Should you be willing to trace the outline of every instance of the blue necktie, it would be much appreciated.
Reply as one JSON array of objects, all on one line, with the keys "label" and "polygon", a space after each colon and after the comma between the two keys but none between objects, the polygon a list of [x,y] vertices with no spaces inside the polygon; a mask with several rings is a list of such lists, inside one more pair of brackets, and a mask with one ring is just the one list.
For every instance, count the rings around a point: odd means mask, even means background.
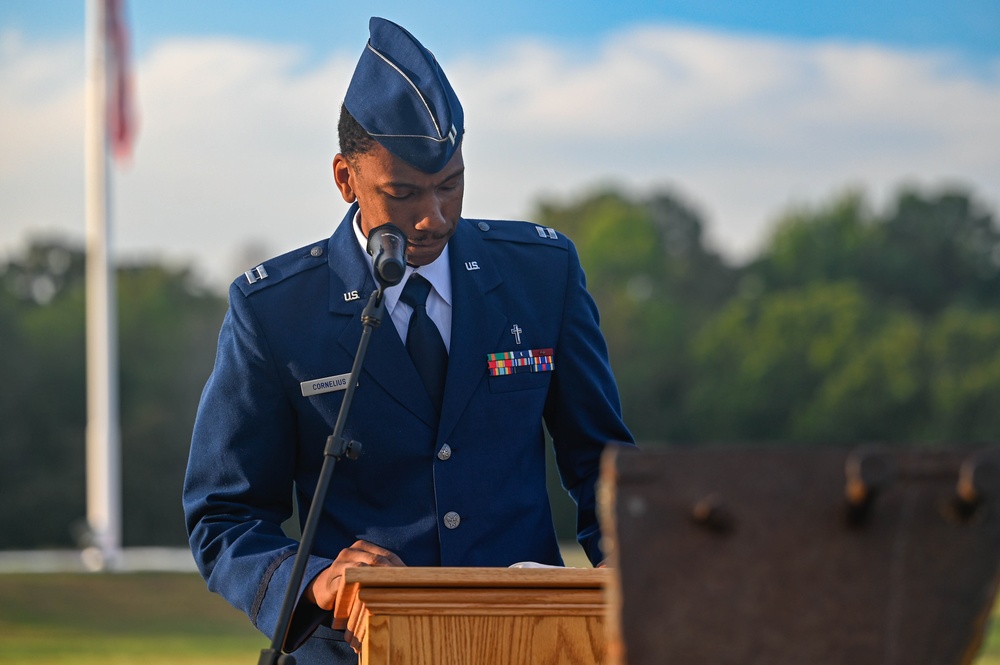
[{"label": "blue necktie", "polygon": [[417,370],[427,389],[432,401],[440,412],[443,397],[448,358],[448,353],[437,327],[426,311],[426,301],[432,285],[424,278],[414,272],[409,278],[399,298],[413,309],[408,326],[406,346]]}]

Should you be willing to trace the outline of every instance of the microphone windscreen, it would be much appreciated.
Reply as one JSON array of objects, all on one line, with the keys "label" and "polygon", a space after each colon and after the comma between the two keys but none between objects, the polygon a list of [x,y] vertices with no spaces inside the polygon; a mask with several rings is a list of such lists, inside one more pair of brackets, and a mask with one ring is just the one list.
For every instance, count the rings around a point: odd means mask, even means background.
[{"label": "microphone windscreen", "polygon": [[366,249],[373,259],[373,265],[376,277],[383,288],[396,285],[401,281],[405,272],[405,252],[407,240],[405,234],[391,222],[372,229],[369,235]]}]

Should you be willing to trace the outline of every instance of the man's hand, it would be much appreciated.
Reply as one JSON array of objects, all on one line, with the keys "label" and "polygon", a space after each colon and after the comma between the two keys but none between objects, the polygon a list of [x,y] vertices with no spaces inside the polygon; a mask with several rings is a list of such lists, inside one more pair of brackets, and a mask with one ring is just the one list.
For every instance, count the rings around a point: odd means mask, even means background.
[{"label": "man's hand", "polygon": [[347,568],[362,566],[405,566],[401,559],[393,552],[366,541],[359,540],[350,547],[342,550],[332,564],[315,578],[315,580],[305,589],[304,598],[325,610],[333,610],[342,584],[344,572]]},{"label": "man's hand", "polygon": [[[340,594],[344,588],[344,571],[350,567],[373,566],[406,566],[395,553],[367,541],[359,540],[350,547],[342,550],[332,564],[317,576],[304,592],[304,597],[324,610],[335,609]],[[345,631],[345,638],[355,651],[360,653],[365,630],[360,612],[360,603],[354,603],[350,609],[351,614],[346,619],[342,617],[334,619],[333,628]]]}]

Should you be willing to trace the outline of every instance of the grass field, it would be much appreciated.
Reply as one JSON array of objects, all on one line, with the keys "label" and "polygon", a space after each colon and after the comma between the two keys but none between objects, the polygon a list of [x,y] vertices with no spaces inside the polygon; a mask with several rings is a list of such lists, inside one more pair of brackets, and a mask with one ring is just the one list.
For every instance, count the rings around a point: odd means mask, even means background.
[{"label": "grass field", "polygon": [[205,664],[256,663],[260,650],[268,645],[268,640],[251,626],[245,616],[206,590],[203,580],[196,574],[174,573],[111,575],[65,574],[0,575],[0,663],[44,665],[83,664],[136,664],[164,665],[168,663]]},{"label": "grass field", "polygon": [[[250,625],[245,617],[207,590],[199,575],[183,573],[134,573],[113,575],[89,574],[0,574],[0,663],[35,665],[123,665],[127,664],[156,665],[178,664],[193,665],[256,664],[260,650],[270,642]],[[1000,665],[1000,617],[995,613],[977,665]]]}]

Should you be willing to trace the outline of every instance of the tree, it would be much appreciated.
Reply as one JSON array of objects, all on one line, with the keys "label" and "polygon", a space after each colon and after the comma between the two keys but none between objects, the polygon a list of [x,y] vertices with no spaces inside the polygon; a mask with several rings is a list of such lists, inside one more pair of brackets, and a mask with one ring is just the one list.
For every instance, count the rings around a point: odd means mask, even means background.
[{"label": "tree", "polygon": [[945,311],[934,323],[929,333],[928,350],[930,412],[932,416],[930,434],[938,441],[995,441],[1000,430],[1000,371],[1000,311],[976,311],[960,306],[954,306]]},{"label": "tree", "polygon": [[[902,191],[885,211],[875,211],[860,193],[850,193],[812,209],[803,207],[786,213],[759,257],[740,269],[731,267],[704,242],[704,223],[693,208],[668,191],[639,197],[608,189],[564,204],[543,203],[535,219],[573,238],[598,305],[628,424],[642,444],[763,441],[799,444],[874,441],[928,443],[993,440],[1000,428],[1000,234],[994,216],[965,192]],[[38,240],[0,267],[0,362],[0,468],[2,548],[74,546],[73,525],[83,521],[85,403],[83,253],[60,240]],[[118,269],[125,544],[180,545],[186,541],[179,497],[197,402],[211,367],[225,299],[200,287],[190,270],[141,262]],[[552,474],[549,485],[562,536],[572,533],[572,509]]]},{"label": "tree", "polygon": [[[998,379],[993,365],[994,319],[1000,306],[1000,236],[993,218],[963,192],[945,192],[934,196],[904,189],[889,212],[874,214],[860,194],[850,193],[817,210],[798,209],[784,216],[763,255],[746,268],[740,296],[706,325],[694,350],[699,369],[697,386],[689,395],[699,440],[729,439],[804,442],[871,440],[929,442],[987,436],[996,423],[986,405]],[[975,362],[967,350],[975,348]]]},{"label": "tree", "polygon": [[85,515],[84,463],[85,388],[82,256],[54,242],[40,242],[32,246],[20,257],[1,268],[0,317],[4,342],[0,350],[5,389],[0,392],[0,487],[4,487],[4,501],[0,502],[0,528],[4,532],[3,545],[10,548],[65,546],[72,543],[71,528]]},{"label": "tree", "polygon": [[637,200],[611,190],[595,193],[569,205],[543,204],[535,219],[568,235],[576,244],[588,281],[588,287],[601,311],[601,325],[622,396],[625,419],[636,436],[646,440],[683,440],[689,438],[688,419],[683,415],[683,395],[690,381],[688,342],[705,319],[734,292],[737,274],[704,244],[703,223],[698,214],[672,194],[662,192]]},{"label": "tree", "polygon": [[[81,531],[85,514],[85,427],[86,423],[83,252],[57,240],[36,241],[0,269],[0,330],[3,334],[0,368],[11,390],[0,391],[0,482],[6,499],[0,503],[0,529],[4,530],[3,548],[72,547]],[[186,541],[179,497],[198,395],[211,368],[217,334],[226,301],[198,287],[189,271],[145,264],[118,270],[122,456],[125,545],[181,545]]]},{"label": "tree", "polygon": [[1000,232],[992,215],[986,212],[964,192],[945,192],[936,196],[924,195],[912,190],[905,190],[898,197],[895,209],[879,222],[866,265],[866,280],[874,291],[887,300],[903,301],[923,315],[936,315],[951,304],[962,303],[975,307],[1000,307]]},{"label": "tree", "polygon": [[212,368],[218,334],[226,306],[224,299],[199,287],[190,271],[155,265],[134,265],[119,270],[119,301],[124,517],[123,531],[126,544],[163,545],[184,545],[187,541],[180,500],[194,418],[202,389]]},{"label": "tree", "polygon": [[688,399],[698,441],[839,442],[894,439],[906,435],[919,419],[922,403],[920,364],[921,330],[918,322],[904,313],[887,311],[870,303],[855,282],[840,282],[734,300],[706,325],[694,347],[698,377]]},{"label": "tree", "polygon": [[816,210],[796,209],[780,220],[770,244],[759,260],[748,267],[748,273],[759,280],[766,291],[811,283],[850,279],[859,282],[866,293],[884,304],[905,306],[924,316],[934,316],[947,306],[961,301],[975,307],[1000,307],[1000,232],[993,217],[966,192],[955,190],[932,195],[906,189],[899,193],[892,209],[880,215],[874,214],[858,192],[849,193]]}]

